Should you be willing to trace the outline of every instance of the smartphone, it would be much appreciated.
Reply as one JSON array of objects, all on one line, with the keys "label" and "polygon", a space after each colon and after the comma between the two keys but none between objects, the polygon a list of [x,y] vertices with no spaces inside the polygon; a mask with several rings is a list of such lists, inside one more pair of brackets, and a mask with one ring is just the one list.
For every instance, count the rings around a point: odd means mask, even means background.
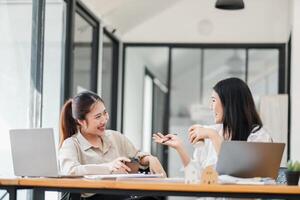
[{"label": "smartphone", "polygon": [[139,160],[136,158],[133,157],[128,159],[130,159],[130,162],[125,162],[125,165],[129,167],[131,170],[129,173],[138,173],[139,171],[140,163],[139,165]]}]

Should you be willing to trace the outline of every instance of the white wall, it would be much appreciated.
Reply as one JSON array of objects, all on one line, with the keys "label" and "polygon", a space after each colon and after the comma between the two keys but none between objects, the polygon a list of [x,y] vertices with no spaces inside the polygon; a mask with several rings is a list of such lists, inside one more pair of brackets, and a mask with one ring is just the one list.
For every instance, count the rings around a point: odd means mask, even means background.
[{"label": "white wall", "polygon": [[300,83],[300,56],[299,58],[300,50],[300,0],[294,0],[292,10],[293,17],[292,44],[291,67],[291,136],[290,140],[291,148],[291,159],[296,160],[300,160],[300,125],[299,121],[300,105],[300,91],[299,87]]}]

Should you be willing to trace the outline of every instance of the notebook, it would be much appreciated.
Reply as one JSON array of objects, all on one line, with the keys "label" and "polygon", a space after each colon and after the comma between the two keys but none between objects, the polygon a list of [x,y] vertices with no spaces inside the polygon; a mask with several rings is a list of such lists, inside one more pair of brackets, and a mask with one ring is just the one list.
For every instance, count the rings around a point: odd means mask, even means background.
[{"label": "notebook", "polygon": [[278,172],[284,149],[285,145],[284,143],[263,143],[240,141],[224,141],[221,146],[218,160],[216,169],[220,175],[224,174],[242,178],[265,177],[269,177],[274,179],[278,176]]},{"label": "notebook", "polygon": [[42,177],[63,177],[67,178],[74,177],[79,177],[81,176],[64,175],[59,173],[56,150],[55,146],[54,133],[52,128],[39,128],[35,129],[15,129],[9,131],[10,136],[11,150],[13,163],[14,173],[17,176]]}]

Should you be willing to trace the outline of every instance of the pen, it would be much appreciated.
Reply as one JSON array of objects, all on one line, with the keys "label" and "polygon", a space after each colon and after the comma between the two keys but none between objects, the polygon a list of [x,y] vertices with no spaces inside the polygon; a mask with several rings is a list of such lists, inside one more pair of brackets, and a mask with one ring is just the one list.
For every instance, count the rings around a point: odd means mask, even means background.
[{"label": "pen", "polygon": [[[162,143],[164,143],[170,140],[171,138],[167,136],[163,136],[166,138],[167,138],[167,140],[163,140]],[[174,135],[178,135],[176,134],[171,134]]]}]

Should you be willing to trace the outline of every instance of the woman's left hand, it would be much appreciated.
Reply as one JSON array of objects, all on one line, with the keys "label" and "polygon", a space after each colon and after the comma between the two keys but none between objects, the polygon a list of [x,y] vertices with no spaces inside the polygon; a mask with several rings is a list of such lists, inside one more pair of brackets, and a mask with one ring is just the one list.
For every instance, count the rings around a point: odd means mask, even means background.
[{"label": "woman's left hand", "polygon": [[143,157],[140,162],[143,165],[148,165],[151,173],[156,174],[161,174],[164,176],[162,177],[167,177],[165,172],[160,162],[157,157],[150,155]]}]

